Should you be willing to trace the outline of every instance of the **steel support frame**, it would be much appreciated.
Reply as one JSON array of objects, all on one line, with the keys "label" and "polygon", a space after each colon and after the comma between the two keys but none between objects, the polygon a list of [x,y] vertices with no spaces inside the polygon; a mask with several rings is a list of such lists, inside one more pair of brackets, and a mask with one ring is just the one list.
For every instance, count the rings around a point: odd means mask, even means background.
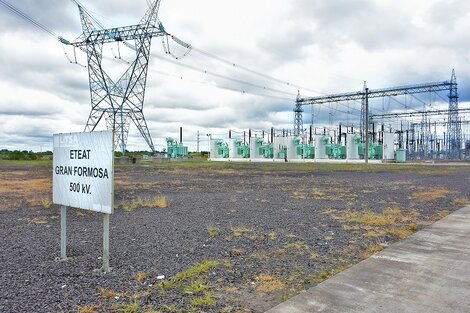
[{"label": "steel support frame", "polygon": [[[454,159],[460,158],[460,148],[462,139],[461,134],[461,125],[459,121],[457,82],[454,69],[450,81],[435,82],[387,88],[375,89],[368,89],[365,83],[362,91],[335,94],[313,97],[304,98],[297,96],[294,109],[295,114],[294,131],[299,124],[297,120],[302,120],[302,106],[307,105],[316,105],[334,102],[355,101],[361,101],[361,115],[360,124],[361,134],[364,141],[368,134],[365,134],[366,125],[375,117],[384,117],[388,115],[369,115],[365,108],[369,98],[392,97],[402,95],[432,92],[449,91],[449,108],[446,112],[448,113],[447,148],[449,158]],[[402,113],[406,115],[411,113]]]}]

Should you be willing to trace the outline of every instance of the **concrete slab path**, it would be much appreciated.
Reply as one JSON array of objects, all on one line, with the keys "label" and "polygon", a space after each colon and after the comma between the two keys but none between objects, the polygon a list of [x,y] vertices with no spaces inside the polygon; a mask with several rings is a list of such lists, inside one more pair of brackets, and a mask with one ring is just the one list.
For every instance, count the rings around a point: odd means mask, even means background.
[{"label": "concrete slab path", "polygon": [[416,233],[404,240],[390,246],[384,250],[312,288],[271,309],[266,313],[304,313],[308,312],[343,313],[351,312],[358,313],[380,312],[387,313],[445,313],[470,313],[470,205],[453,213],[429,227]]}]

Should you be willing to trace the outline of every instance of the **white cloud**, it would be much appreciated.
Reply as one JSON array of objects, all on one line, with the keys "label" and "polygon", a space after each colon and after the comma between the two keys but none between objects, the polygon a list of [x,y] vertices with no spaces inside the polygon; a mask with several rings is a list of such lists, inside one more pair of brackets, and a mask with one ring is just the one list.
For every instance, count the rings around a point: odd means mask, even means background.
[{"label": "white cloud", "polygon": [[[445,80],[449,79],[452,67],[457,69],[462,106],[469,102],[470,58],[470,3],[463,0],[387,0],[381,1],[351,0],[256,0],[221,1],[215,0],[162,0],[159,17],[167,31],[199,48],[262,73],[324,93],[360,90],[365,79],[371,88]],[[248,129],[291,128],[293,118],[292,109],[297,89],[240,71],[194,51],[179,62],[240,80],[249,80],[256,84],[289,92],[292,96],[255,88],[194,71],[154,57],[151,62],[144,110],[150,130],[158,149],[163,149],[166,136],[178,137],[179,126],[185,127],[185,140],[195,149],[196,132],[226,135],[229,129],[244,130]],[[51,146],[51,133],[82,130],[90,111],[87,69],[68,63],[60,44],[0,7],[0,24],[3,30],[0,36],[0,107],[0,147],[39,149],[38,146]],[[13,3],[58,34],[72,40],[80,34],[80,22],[77,9],[68,1],[43,1],[24,0]],[[137,23],[148,8],[144,0],[97,1],[81,0],[105,26],[121,26]],[[129,149],[147,149],[134,126],[129,137]],[[108,49],[106,62],[116,78],[125,69],[122,63],[109,60],[114,54]],[[261,97],[220,89],[215,86],[261,93],[293,100],[284,100]],[[329,109],[325,105],[316,119],[320,125],[328,123]],[[155,37],[152,48],[153,54],[163,56],[161,41]],[[132,51],[122,48],[123,57],[130,60]],[[310,108],[306,108],[305,123],[310,122]],[[86,57],[79,52],[78,60],[85,64]],[[316,93],[303,90],[301,95],[308,96]],[[402,105],[396,104],[391,110],[403,109]],[[173,45],[175,53],[184,52]],[[381,110],[382,102],[374,104]],[[69,57],[74,51],[68,48]]]}]

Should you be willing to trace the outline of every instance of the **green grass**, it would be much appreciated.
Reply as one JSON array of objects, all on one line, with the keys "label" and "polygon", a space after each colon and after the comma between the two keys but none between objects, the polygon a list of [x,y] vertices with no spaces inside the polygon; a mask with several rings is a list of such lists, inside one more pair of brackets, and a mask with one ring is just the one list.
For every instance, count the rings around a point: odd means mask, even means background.
[{"label": "green grass", "polygon": [[176,281],[176,282],[186,280],[191,278],[208,272],[212,269],[216,268],[220,263],[217,261],[204,261],[194,265],[186,270],[176,274],[177,275],[173,276],[171,280]]},{"label": "green grass", "polygon": [[138,313],[140,310],[140,306],[139,304],[134,302],[134,303],[121,304],[117,304],[113,306],[114,311],[121,313]]},{"label": "green grass", "polygon": [[[200,275],[207,274],[210,270],[219,266],[221,262],[215,261],[205,261],[198,263],[183,271],[176,274],[170,279],[166,281],[162,281],[157,285],[157,289],[158,289],[161,295],[166,295],[170,290],[177,289],[183,289],[189,293],[194,292],[200,289],[205,287],[209,288],[209,286],[205,286],[205,283],[200,279]],[[188,283],[188,281],[192,279],[196,279]],[[183,283],[186,282],[186,285]]]},{"label": "green grass", "polygon": [[0,160],[0,166],[6,166],[19,167],[23,166],[27,167],[34,166],[52,166],[52,160]]},{"label": "green grass", "polygon": [[[265,171],[287,171],[330,172],[395,172],[412,173],[422,175],[433,175],[452,174],[458,171],[469,171],[466,167],[463,168],[458,166],[446,165],[414,164],[396,164],[392,163],[382,164],[377,164],[373,163],[366,165],[362,163],[344,163],[278,163],[234,162],[215,162],[200,160],[195,161],[174,161],[166,163],[148,163],[147,166],[163,170],[179,170],[185,173],[185,170],[196,170],[220,172],[225,172],[238,174],[244,170],[248,171],[252,170]],[[130,166],[128,165],[118,165],[121,166]]]},{"label": "green grass", "polygon": [[[280,171],[337,172],[388,172],[393,171],[407,173],[414,173],[420,175],[447,175],[456,173],[462,171],[468,171],[467,167],[447,165],[413,164],[396,164],[392,163],[384,164],[373,164],[327,163],[272,163],[240,162],[216,162],[206,161],[202,159],[196,159],[192,161],[172,161],[168,163],[147,163],[143,166],[164,170],[180,170],[184,174],[185,170],[196,170],[231,173],[230,171],[237,171],[233,173],[238,173],[239,170]],[[0,166],[24,167],[35,166],[52,166],[52,160],[22,160],[18,161],[10,160],[0,160]],[[121,168],[140,166],[140,165],[116,165],[116,167]]]},{"label": "green grass", "polygon": [[216,302],[213,297],[211,293],[206,293],[201,297],[195,298],[190,301],[190,310],[193,311],[196,309],[210,307],[212,307],[216,305]]}]

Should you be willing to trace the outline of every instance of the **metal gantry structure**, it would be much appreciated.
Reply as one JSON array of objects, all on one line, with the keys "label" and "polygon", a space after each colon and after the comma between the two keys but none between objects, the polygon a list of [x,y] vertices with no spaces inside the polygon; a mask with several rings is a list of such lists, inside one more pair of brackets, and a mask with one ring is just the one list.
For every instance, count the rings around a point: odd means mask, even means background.
[{"label": "metal gantry structure", "polygon": [[[148,10],[138,25],[106,29],[102,29],[96,19],[76,0],[79,11],[83,33],[74,43],[61,38],[62,43],[81,49],[87,53],[91,103],[91,111],[85,127],[85,131],[93,132],[104,118],[107,128],[115,132],[115,149],[125,154],[129,129],[132,121],[138,129],[152,151],[156,151],[143,112],[150,52],[152,38],[168,35],[157,16],[161,0],[156,0],[149,6]],[[134,41],[133,48],[136,54],[135,58],[124,73],[116,82],[112,80],[103,67],[103,46],[108,43],[125,42]]]},{"label": "metal gantry structure", "polygon": [[[371,115],[369,108],[369,99],[374,98],[394,97],[401,95],[410,95],[445,91],[449,91],[449,108],[440,112],[448,114],[446,141],[446,146],[448,158],[455,159],[459,159],[462,139],[461,130],[461,126],[459,118],[458,99],[457,82],[455,72],[453,69],[451,80],[447,81],[418,84],[378,89],[369,89],[365,83],[362,91],[335,94],[312,97],[297,97],[294,108],[294,134],[297,136],[302,136],[303,129],[302,114],[304,105],[316,105],[352,101],[361,101],[360,133],[367,146],[368,143],[369,125],[374,118],[388,116],[396,116],[397,113],[392,113],[380,115]],[[400,114],[415,114],[418,112],[405,112]],[[421,112],[422,115],[428,112]]]},{"label": "metal gantry structure", "polygon": [[458,98],[459,98],[457,86],[457,81],[455,72],[453,69],[450,83],[449,102],[448,118],[447,131],[447,139],[446,141],[447,145],[447,149],[449,158],[454,159],[460,158],[460,152],[462,141],[462,131],[460,122],[459,117]]}]

